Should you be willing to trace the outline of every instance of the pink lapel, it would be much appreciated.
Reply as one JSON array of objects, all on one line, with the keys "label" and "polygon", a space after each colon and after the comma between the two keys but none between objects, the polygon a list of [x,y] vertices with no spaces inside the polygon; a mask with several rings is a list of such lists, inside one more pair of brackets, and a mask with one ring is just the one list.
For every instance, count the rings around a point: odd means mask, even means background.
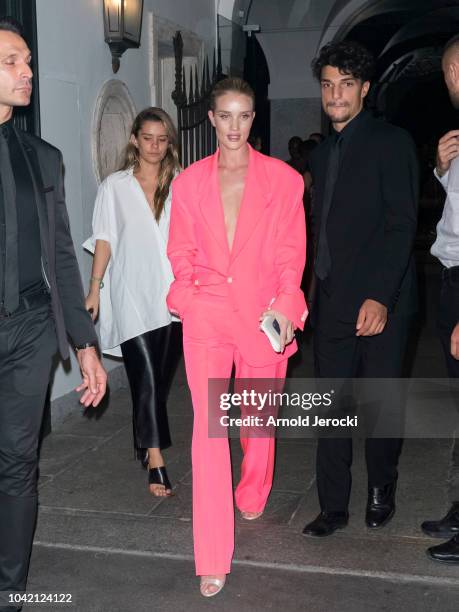
[{"label": "pink lapel", "polygon": [[200,208],[204,219],[208,225],[209,229],[224,252],[227,258],[229,258],[229,250],[224,220],[223,209],[221,203],[218,175],[218,167],[219,149],[209,158],[209,166],[207,180],[203,186],[203,194],[200,200]]},{"label": "pink lapel", "polygon": [[257,152],[249,145],[250,156],[243,198],[237,223],[236,230],[231,253],[231,260],[234,261],[250,238],[262,216],[264,210],[269,204],[271,199],[271,195],[269,191],[269,184],[264,161],[263,156]]},{"label": "pink lapel", "polygon": [[264,208],[270,203],[271,197],[263,156],[258,153],[249,144],[249,163],[243,197],[241,205],[231,254],[229,249],[224,220],[223,207],[221,201],[218,172],[219,149],[209,160],[210,164],[208,180],[204,186],[203,196],[200,200],[200,206],[202,214],[210,230],[228,258],[235,259],[249,239],[256,227],[262,215]]}]

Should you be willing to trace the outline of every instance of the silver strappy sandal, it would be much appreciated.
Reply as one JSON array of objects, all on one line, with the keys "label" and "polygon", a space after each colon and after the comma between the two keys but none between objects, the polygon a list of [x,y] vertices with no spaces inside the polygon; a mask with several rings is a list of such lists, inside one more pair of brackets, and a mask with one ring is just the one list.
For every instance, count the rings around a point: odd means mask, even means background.
[{"label": "silver strappy sandal", "polygon": [[[200,584],[200,591],[202,596],[207,597],[211,597],[217,595],[221,591],[225,584],[226,576],[223,579],[210,576],[202,576]],[[211,586],[214,586],[218,588],[214,591],[206,592],[206,589]]]}]

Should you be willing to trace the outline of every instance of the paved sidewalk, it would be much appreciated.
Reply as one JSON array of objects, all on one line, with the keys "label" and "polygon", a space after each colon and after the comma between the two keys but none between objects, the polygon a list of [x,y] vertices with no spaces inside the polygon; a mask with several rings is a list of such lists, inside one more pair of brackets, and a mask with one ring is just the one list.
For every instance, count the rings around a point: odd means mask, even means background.
[{"label": "paved sidewalk", "polygon": [[[428,560],[424,550],[434,542],[419,531],[419,524],[426,518],[440,517],[448,506],[446,482],[451,455],[451,440],[407,440],[401,457],[397,514],[386,528],[373,534],[364,527],[366,480],[362,448],[354,450],[353,483],[349,527],[322,541],[305,538],[300,534],[304,524],[316,515],[318,507],[314,478],[314,442],[309,440],[281,440],[278,444],[274,486],[264,516],[252,524],[236,518],[236,544],[234,568],[221,595],[208,601],[199,595],[198,580],[194,575],[192,547],[190,447],[192,412],[182,364],[176,376],[168,405],[174,446],[164,453],[175,494],[172,499],[156,500],[147,491],[146,475],[133,458],[130,398],[126,389],[113,394],[105,411],[90,419],[77,412],[43,442],[40,467],[40,510],[29,581],[29,592],[72,593],[73,605],[25,606],[23,610],[134,611],[219,609],[231,611],[284,610],[367,612],[402,609],[406,612],[451,612],[459,609],[459,566],[438,565]],[[416,349],[414,375],[444,376],[443,358],[434,336],[433,322],[425,325]],[[301,355],[293,364],[293,376],[311,375],[312,360],[310,341],[305,337]],[[236,483],[241,456],[238,441],[231,441]],[[435,282],[429,280],[429,292],[435,293]]]}]

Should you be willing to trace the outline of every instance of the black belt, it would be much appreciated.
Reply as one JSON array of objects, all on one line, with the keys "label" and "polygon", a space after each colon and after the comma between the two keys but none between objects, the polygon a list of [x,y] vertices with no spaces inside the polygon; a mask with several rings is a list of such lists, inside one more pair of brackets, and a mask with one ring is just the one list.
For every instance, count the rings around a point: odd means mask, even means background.
[{"label": "black belt", "polygon": [[33,308],[35,308],[49,304],[50,300],[50,293],[44,289],[29,295],[19,297],[19,305],[17,309],[12,313],[5,311],[3,307],[3,303],[0,303],[0,320],[15,316]]}]

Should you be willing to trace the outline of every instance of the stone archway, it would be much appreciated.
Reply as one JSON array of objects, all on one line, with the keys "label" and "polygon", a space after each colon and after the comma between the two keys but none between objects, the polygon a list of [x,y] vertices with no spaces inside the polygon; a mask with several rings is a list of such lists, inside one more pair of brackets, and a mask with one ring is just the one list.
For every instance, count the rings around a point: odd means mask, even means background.
[{"label": "stone archway", "polygon": [[[459,31],[459,0],[453,3],[445,0],[420,0],[416,2],[385,0],[375,2],[352,0],[340,11],[330,16],[322,36],[322,43],[331,40],[353,39],[362,43],[374,53],[376,60],[376,73],[367,101],[371,109],[391,123],[401,126],[411,134],[416,143],[420,168],[420,197],[418,235],[418,244],[427,249],[430,245],[436,224],[441,213],[444,195],[433,175],[438,139],[456,124],[456,113],[451,106],[444,82],[441,66],[442,49],[445,43]],[[342,19],[346,13],[347,17],[336,29],[338,16]]]},{"label": "stone archway", "polygon": [[[459,30],[459,0],[453,6],[450,0],[383,0],[376,2],[372,0],[337,0],[330,11],[322,31],[319,47],[333,40],[354,39],[362,43],[374,53],[377,61],[377,69],[373,86],[368,100],[373,109],[392,121],[397,115],[397,105],[401,104],[406,93],[415,86],[420,93],[419,82],[428,84],[425,89],[426,95],[435,98],[436,91],[443,88],[440,61],[442,48],[445,42]],[[407,126],[413,132],[413,125]]]}]

